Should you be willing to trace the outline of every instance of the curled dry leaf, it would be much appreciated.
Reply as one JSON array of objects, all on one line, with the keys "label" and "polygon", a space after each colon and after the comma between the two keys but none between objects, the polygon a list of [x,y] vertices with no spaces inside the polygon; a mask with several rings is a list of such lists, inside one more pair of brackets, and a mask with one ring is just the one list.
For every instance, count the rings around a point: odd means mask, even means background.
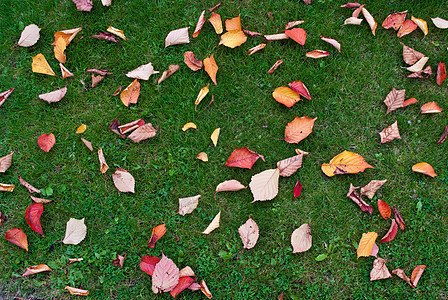
[{"label": "curled dry leaf", "polygon": [[393,28],[394,30],[398,30],[402,25],[406,17],[407,11],[406,9],[406,11],[394,13],[389,15],[384,21],[382,24],[382,27],[386,29]]},{"label": "curled dry leaf", "polygon": [[137,68],[131,71],[126,74],[127,77],[132,78],[144,80],[148,80],[151,75],[159,73],[159,71],[155,71],[153,65],[152,67],[152,63],[148,63],[140,66]]},{"label": "curled dry leaf", "polygon": [[15,185],[13,184],[6,184],[0,183],[0,191],[13,192],[14,188],[15,188]]},{"label": "curled dry leaf", "polygon": [[288,107],[292,107],[293,105],[301,100],[300,95],[295,91],[290,88],[286,87],[280,87],[276,88],[272,94],[272,95],[276,101],[283,104]]},{"label": "curled dry leaf", "polygon": [[258,32],[251,31],[249,30],[243,29],[242,31],[246,34],[251,37],[258,36],[262,36],[262,34]]},{"label": "curled dry leaf", "polygon": [[429,102],[425,104],[421,107],[421,112],[422,114],[429,113],[438,113],[442,112],[442,108],[439,107],[436,102],[432,101],[434,102]]},{"label": "curled dry leaf", "polygon": [[360,25],[363,20],[364,19],[362,19],[355,17],[350,17],[345,20],[343,25]]},{"label": "curled dry leaf", "polygon": [[196,277],[196,276],[192,268],[188,266],[184,267],[184,268],[180,270],[180,277],[190,276],[191,277]]},{"label": "curled dry leaf", "polygon": [[106,31],[111,33],[123,39],[124,40],[128,40],[124,34],[123,30],[120,30],[114,27],[111,26],[110,25]]},{"label": "curled dry leaf", "polygon": [[392,209],[394,213],[394,217],[399,226],[401,230],[404,230],[405,228],[405,223],[401,215],[397,209],[393,207],[392,208]]},{"label": "curled dry leaf", "polygon": [[157,133],[157,129],[154,128],[151,123],[147,123],[144,125],[139,127],[128,136],[128,138],[132,140],[133,142],[138,143],[143,140],[154,137]]},{"label": "curled dry leaf", "polygon": [[118,95],[121,91],[122,90],[122,86],[119,86],[114,92],[112,95],[114,97]]},{"label": "curled dry leaf", "polygon": [[373,207],[366,203],[362,198],[362,196],[355,190],[360,187],[354,187],[350,182],[350,186],[348,194],[345,196],[351,199],[354,202],[360,207],[362,211],[369,212],[372,216],[373,211]]},{"label": "curled dry leaf", "polygon": [[262,43],[258,45],[249,49],[247,52],[248,52],[248,55],[251,55],[263,49],[266,45],[265,43]]},{"label": "curled dry leaf", "polygon": [[287,30],[292,28],[296,26],[304,23],[306,21],[299,20],[298,21],[294,21],[288,22],[285,26],[285,30]]},{"label": "curled dry leaf", "polygon": [[406,64],[407,63],[409,65],[413,65],[422,58],[426,56],[424,54],[413,49],[405,45],[404,43],[400,42],[400,43],[403,47],[403,58]]},{"label": "curled dry leaf", "polygon": [[75,75],[67,69],[62,63],[59,63],[59,67],[60,65],[62,79],[64,79],[68,77],[72,77]]},{"label": "curled dry leaf", "polygon": [[51,150],[56,141],[55,140],[55,136],[51,133],[49,134],[41,134],[43,135],[39,136],[38,141],[37,140],[39,146],[43,151],[48,152]]},{"label": "curled dry leaf", "polygon": [[26,276],[35,274],[47,271],[52,271],[52,270],[48,265],[44,264],[38,264],[40,265],[35,265],[27,268],[26,271],[22,276]]},{"label": "curled dry leaf", "polygon": [[216,189],[215,190],[215,196],[216,194],[216,193],[224,191],[238,191],[242,189],[246,189],[247,187],[240,183],[239,181],[235,180],[232,179],[232,180],[225,181],[217,185]]},{"label": "curled dry leaf", "polygon": [[399,133],[398,125],[396,120],[393,124],[386,128],[382,130],[379,134],[381,138],[381,143],[384,143],[389,142],[395,139],[401,139],[401,137]]},{"label": "curled dry leaf", "polygon": [[362,10],[362,12],[371,29],[373,35],[375,36],[375,32],[377,27],[377,23],[374,19],[372,15],[369,13],[367,9],[363,7]]},{"label": "curled dry leaf", "polygon": [[393,219],[391,219],[391,224],[390,228],[386,234],[380,241],[379,243],[383,243],[392,241],[395,237],[398,230],[398,227],[396,221]]},{"label": "curled dry leaf", "polygon": [[26,210],[25,214],[25,218],[28,224],[31,228],[34,231],[44,236],[40,221],[40,218],[43,212],[43,204],[39,203],[32,203]]},{"label": "curled dry leaf", "polygon": [[85,237],[87,232],[87,228],[85,224],[84,223],[84,218],[80,219],[80,220],[72,218],[70,218],[66,225],[66,231],[64,239],[61,241],[65,244],[69,244],[76,245],[83,241]]},{"label": "curled dry leaf", "polygon": [[241,225],[238,230],[241,239],[243,244],[244,249],[250,249],[254,247],[258,239],[259,235],[259,228],[255,221],[249,217],[245,224]]},{"label": "curled dry leaf", "polygon": [[30,196],[31,200],[36,203],[39,203],[44,204],[52,202],[53,200],[46,199],[35,197],[31,195]]},{"label": "curled dry leaf", "polygon": [[443,143],[446,139],[448,135],[448,126],[445,126],[444,131],[441,136],[438,142],[436,143],[439,144]]},{"label": "curled dry leaf", "polygon": [[202,100],[209,92],[209,83],[208,85],[202,88],[199,93],[195,101],[195,110],[198,104],[199,106],[199,104]]},{"label": "curled dry leaf", "polygon": [[201,280],[200,283],[200,288],[202,292],[208,299],[212,299],[213,297],[204,280]]},{"label": "curled dry leaf", "polygon": [[158,84],[159,84],[173,74],[177,71],[179,70],[180,66],[178,65],[170,65],[168,68],[168,70],[165,70],[162,74],[162,75],[158,80]]},{"label": "curled dry leaf", "polygon": [[291,242],[293,249],[293,253],[299,253],[307,251],[311,248],[312,244],[312,240],[311,229],[309,225],[310,224],[305,223],[295,230],[292,234],[291,238]]},{"label": "curled dry leaf", "polygon": [[404,271],[405,270],[399,269],[394,269],[392,272],[392,274],[394,274],[398,276],[400,278],[407,282],[410,286],[414,288],[414,287],[411,282],[411,279],[407,277],[407,276]]},{"label": "curled dry leaf", "polygon": [[446,78],[447,77],[445,63],[439,62],[437,72],[437,84],[440,85],[441,85]]},{"label": "curled dry leaf", "polygon": [[421,29],[425,36],[427,35],[429,31],[428,29],[427,22],[425,20],[416,18],[413,16],[411,16],[411,20]]},{"label": "curled dry leaf", "polygon": [[124,255],[117,255],[117,257],[112,261],[112,265],[115,266],[122,268],[123,268],[124,262],[126,255],[126,253],[122,254]]},{"label": "curled dry leaf", "polygon": [[14,151],[11,151],[10,154],[9,154],[5,156],[0,158],[0,173],[4,173],[8,170],[12,163],[12,157],[14,153]]},{"label": "curled dry leaf", "polygon": [[28,253],[28,243],[26,234],[24,233],[22,229],[18,228],[15,228],[8,230],[5,235],[5,239],[14,244],[27,251]]},{"label": "curled dry leaf", "polygon": [[[189,287],[195,280],[194,278],[187,276],[181,276],[181,274],[178,283],[172,291],[170,291],[170,295],[174,298],[181,292]],[[179,272],[182,272],[183,268],[182,270]]]},{"label": "curled dry leaf", "polygon": [[225,21],[225,25],[226,31],[240,31],[242,30],[241,23],[241,15],[237,16],[239,17],[235,17],[231,19],[228,19]]},{"label": "curled dry leaf", "polygon": [[420,265],[416,267],[415,267],[411,275],[411,282],[414,289],[417,285],[423,273],[426,268],[426,266],[424,265]]},{"label": "curled dry leaf", "polygon": [[298,43],[303,46],[305,46],[304,45],[306,41],[306,32],[304,29],[300,28],[292,28],[294,29],[286,30],[285,29],[285,34]]},{"label": "curled dry leaf", "polygon": [[82,28],[83,27],[79,27],[78,28],[63,30],[61,31],[57,31],[54,35],[55,39],[52,45],[55,45],[57,40],[61,37],[66,41],[66,46],[68,46]]},{"label": "curled dry leaf", "polygon": [[281,60],[276,61],[272,67],[267,71],[268,74],[272,74],[283,62],[283,60],[279,59]]},{"label": "curled dry leaf", "polygon": [[165,224],[161,224],[153,228],[151,237],[149,243],[148,241],[148,245],[150,248],[154,248],[155,247],[155,243],[167,232]]},{"label": "curled dry leaf", "polygon": [[294,198],[298,198],[296,197],[300,196],[303,186],[302,185],[300,182],[300,180],[297,180],[297,182],[294,188]]},{"label": "curled dry leaf", "polygon": [[366,233],[363,233],[357,249],[357,256],[358,258],[362,256],[366,257],[370,256],[371,251],[376,239],[378,235],[376,232],[370,232]]},{"label": "curled dry leaf", "polygon": [[333,158],[328,164],[326,163],[322,164],[321,169],[327,176],[331,177],[335,175],[342,174],[350,174],[362,172],[367,168],[373,168],[373,166],[369,165],[364,159],[361,155],[348,151],[344,151],[338,155]]},{"label": "curled dry leaf", "polygon": [[254,175],[251,179],[249,186],[254,198],[252,202],[260,201],[264,201],[271,200],[277,196],[278,192],[278,182],[280,173],[279,169],[270,169]]},{"label": "curled dry leaf", "polygon": [[77,10],[79,11],[83,11],[90,12],[93,6],[93,4],[92,0],[72,0],[76,5]]},{"label": "curled dry leaf", "polygon": [[321,58],[329,56],[329,52],[322,50],[317,50],[319,49],[306,53],[306,57],[312,58],[315,59]]},{"label": "curled dry leaf", "polygon": [[335,47],[338,51],[339,52],[341,52],[341,45],[338,41],[334,39],[321,36],[320,39],[330,44]]},{"label": "curled dry leaf", "polygon": [[203,161],[204,162],[208,162],[208,156],[205,152],[201,152],[197,155],[197,159],[199,159]]},{"label": "curled dry leaf", "polygon": [[205,10],[203,10],[198,20],[193,34],[193,38],[196,38],[199,34],[206,20],[205,17]]},{"label": "curled dry leaf", "polygon": [[436,177],[437,175],[431,165],[425,162],[415,164],[412,168],[412,171],[424,174],[432,177]]},{"label": "curled dry leaf", "polygon": [[60,37],[56,40],[56,44],[55,44],[53,49],[55,58],[61,63],[65,63],[66,62],[66,58],[65,54],[66,44],[65,40],[61,37]]},{"label": "curled dry leaf", "polygon": [[231,167],[235,167],[251,169],[254,163],[260,158],[264,161],[264,156],[257,153],[253,151],[248,149],[247,147],[237,149],[233,150],[232,154],[231,154],[226,162],[226,166]]},{"label": "curled dry leaf", "polygon": [[120,95],[120,98],[122,102],[125,106],[129,107],[130,104],[136,104],[140,94],[140,84],[136,78],[135,80],[122,91]]},{"label": "curled dry leaf", "polygon": [[374,243],[371,251],[370,256],[376,257],[376,259],[379,251],[379,248],[377,244],[375,243]]},{"label": "curled dry leaf", "polygon": [[197,128],[196,124],[192,123],[193,122],[189,122],[187,123],[182,127],[182,131],[185,131],[191,128],[196,129],[197,129]]},{"label": "curled dry leaf", "polygon": [[215,11],[220,7],[221,7],[223,3],[221,2],[220,2],[214,6],[213,7],[208,9],[209,11],[213,13]]},{"label": "curled dry leaf", "polygon": [[273,41],[289,39],[289,36],[284,33],[278,33],[280,34],[264,35],[263,36],[264,40],[269,41]]},{"label": "curled dry leaf", "polygon": [[98,156],[100,164],[100,172],[104,174],[109,168],[109,167],[106,162],[105,159],[101,146],[98,151]]},{"label": "curled dry leaf", "polygon": [[120,192],[129,192],[134,193],[135,191],[135,180],[133,176],[130,173],[123,169],[116,169],[116,172],[112,174],[112,178],[115,186]]},{"label": "curled dry leaf", "polygon": [[370,273],[370,281],[391,278],[392,276],[389,271],[386,265],[387,260],[380,258],[378,258],[374,260],[373,264],[373,268]]},{"label": "curled dry leaf", "polygon": [[0,212],[0,225],[4,223],[6,219],[6,215],[2,212]]},{"label": "curled dry leaf", "polygon": [[100,75],[96,76],[93,73],[91,76],[92,82],[91,87],[93,88],[97,86],[99,82],[101,82],[104,78],[104,77]]},{"label": "curled dry leaf", "polygon": [[196,196],[184,198],[180,198],[179,201],[179,214],[183,216],[191,213],[195,210],[198,204],[198,201],[201,196],[202,195],[196,195]]},{"label": "curled dry leaf", "polygon": [[48,93],[42,94],[39,95],[39,98],[49,103],[53,103],[58,102],[66,95],[67,90],[67,86],[62,88]]},{"label": "curled dry leaf", "polygon": [[389,93],[384,101],[387,107],[387,111],[386,114],[387,114],[392,111],[397,109],[403,107],[403,103],[405,98],[405,89],[401,90],[396,90],[394,87],[390,93]]},{"label": "curled dry leaf", "polygon": [[413,72],[417,72],[421,71],[427,62],[429,58],[427,57],[423,57],[413,65],[410,67],[406,68],[408,71]]},{"label": "curled dry leaf", "polygon": [[112,0],[101,0],[103,6],[110,6],[112,4]]},{"label": "curled dry leaf", "polygon": [[83,138],[81,138],[81,140],[90,151],[93,151],[93,148],[92,143],[87,140]]},{"label": "curled dry leaf", "polygon": [[172,45],[183,44],[188,43],[190,42],[188,32],[189,27],[184,27],[186,28],[182,28],[174,30],[169,32],[165,39],[165,48]]},{"label": "curled dry leaf", "polygon": [[208,226],[202,233],[205,234],[209,234],[214,230],[219,227],[220,223],[221,210],[214,218]]},{"label": "curled dry leaf", "polygon": [[403,107],[405,107],[419,102],[418,101],[416,98],[410,98],[406,100],[403,103]]},{"label": "curled dry leaf", "polygon": [[212,14],[209,20],[213,27],[216,33],[217,34],[221,34],[223,31],[221,16],[219,14],[212,12]]},{"label": "curled dry leaf", "polygon": [[145,121],[142,119],[137,119],[137,120],[127,123],[123,125],[118,126],[120,133],[125,134],[134,130],[144,125],[145,125]]},{"label": "curled dry leaf", "polygon": [[43,54],[40,53],[33,57],[32,58],[32,72],[44,74],[52,76],[56,76],[56,75],[48,63]]},{"label": "curled dry leaf", "polygon": [[401,27],[397,33],[397,37],[400,38],[406,35],[411,33],[418,27],[416,23],[414,21],[407,19],[409,20],[404,21],[403,25]]},{"label": "curled dry leaf", "polygon": [[[76,288],[68,286],[66,286],[65,289],[67,289],[70,293],[71,295],[82,296],[87,296],[89,295],[89,291],[87,290]],[[72,0],[74,1],[76,0]]]},{"label": "curled dry leaf", "polygon": [[408,75],[407,78],[428,78],[431,74],[432,76],[432,71],[431,66],[428,65],[426,68],[418,72],[415,72]]},{"label": "curled dry leaf", "polygon": [[100,32],[100,33],[96,35],[92,35],[91,38],[93,38],[106,41],[113,42],[119,44],[121,44],[120,43],[116,37],[116,36],[110,33],[106,32]]},{"label": "curled dry leaf", "polygon": [[387,179],[383,180],[374,180],[370,181],[367,185],[361,188],[361,195],[364,195],[371,199],[373,198],[377,190],[383,185],[387,182]]},{"label": "curled dry leaf", "polygon": [[298,143],[304,139],[313,132],[314,123],[317,118],[312,119],[304,116],[302,117],[296,117],[293,121],[289,122],[285,129],[285,141],[289,143]]},{"label": "curled dry leaf", "polygon": [[14,87],[4,92],[0,93],[0,106],[3,105],[3,104],[15,88]]},{"label": "curled dry leaf", "polygon": [[107,71],[109,70],[103,69],[87,69],[85,73],[93,73],[101,75],[101,76],[112,75],[113,73]]},{"label": "curled dry leaf", "polygon": [[298,169],[302,167],[303,154],[300,154],[277,162],[277,167],[279,170],[279,175],[283,177],[288,177],[295,173]]},{"label": "curled dry leaf", "polygon": [[215,147],[217,146],[218,139],[220,134],[220,129],[222,128],[216,128],[211,135],[211,137],[210,137]]},{"label": "curled dry leaf", "polygon": [[438,28],[443,29],[447,29],[448,27],[448,20],[443,19],[438,17],[434,18],[431,18],[432,21],[434,25]]},{"label": "curled dry leaf", "polygon": [[41,193],[39,189],[36,188],[30,184],[26,181],[19,175],[18,177],[19,179],[20,184],[27,188],[27,190],[31,193],[36,193],[40,194]]},{"label": "curled dry leaf", "polygon": [[213,54],[209,57],[205,58],[203,62],[204,68],[216,86],[217,84],[216,77],[218,69],[219,69],[214,58]]},{"label": "curled dry leaf", "polygon": [[292,90],[296,92],[300,95],[308,99],[309,100],[311,100],[311,96],[306,86],[300,81],[294,81],[288,84],[288,85]]},{"label": "curled dry leaf", "polygon": [[355,3],[349,2],[345,4],[338,7],[345,8],[355,8],[361,6],[361,4],[359,3]]},{"label": "curled dry leaf", "polygon": [[146,256],[141,257],[141,261],[139,265],[142,271],[146,273],[151,276],[152,276],[156,265],[161,259],[157,257],[152,257],[148,255],[144,255]]},{"label": "curled dry leaf", "polygon": [[184,53],[184,62],[192,71],[196,71],[202,68],[203,64],[202,61],[197,59],[192,51],[188,51]]},{"label": "curled dry leaf", "polygon": [[28,47],[32,46],[36,44],[40,37],[40,33],[39,33],[41,29],[36,25],[34,24],[30,24],[24,28],[22,32],[18,42],[15,46]]}]

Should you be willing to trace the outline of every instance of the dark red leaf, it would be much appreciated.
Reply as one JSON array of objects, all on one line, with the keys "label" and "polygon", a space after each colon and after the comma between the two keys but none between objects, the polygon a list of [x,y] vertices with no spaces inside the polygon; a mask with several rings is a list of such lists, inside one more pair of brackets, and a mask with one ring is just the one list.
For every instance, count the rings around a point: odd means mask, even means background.
[{"label": "dark red leaf", "polygon": [[296,197],[300,196],[302,188],[303,187],[299,180],[297,180],[297,182],[294,188],[294,198],[298,198]]},{"label": "dark red leaf", "polygon": [[395,220],[393,218],[392,221],[391,226],[389,230],[383,238],[381,239],[379,243],[389,242],[393,240],[395,237],[398,230],[398,226]]},{"label": "dark red leaf", "polygon": [[153,272],[154,272],[155,266],[160,260],[160,258],[158,257],[154,257],[147,255],[146,255],[141,258],[140,266],[141,270],[151,276],[152,276]]},{"label": "dark red leaf", "polygon": [[445,127],[444,131],[442,135],[437,143],[438,144],[439,144],[443,143],[446,139],[448,135],[448,126],[445,126]]},{"label": "dark red leaf", "polygon": [[174,298],[181,292],[187,288],[196,280],[191,277],[187,276],[186,276],[178,278],[180,279],[177,285],[170,293]]},{"label": "dark red leaf", "polygon": [[392,209],[394,213],[395,219],[398,224],[399,225],[401,230],[404,230],[405,228],[405,223],[401,215],[397,209],[396,208],[392,208]]}]

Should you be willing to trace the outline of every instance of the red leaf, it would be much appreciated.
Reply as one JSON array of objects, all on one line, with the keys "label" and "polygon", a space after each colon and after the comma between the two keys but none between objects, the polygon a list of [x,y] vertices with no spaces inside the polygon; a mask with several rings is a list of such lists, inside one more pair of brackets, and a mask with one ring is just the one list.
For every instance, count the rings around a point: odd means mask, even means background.
[{"label": "red leaf", "polygon": [[187,288],[196,280],[191,277],[187,276],[183,276],[185,277],[180,277],[179,281],[177,285],[170,293],[174,298],[181,292]]},{"label": "red leaf", "polygon": [[391,214],[391,210],[388,204],[385,202],[381,200],[378,200],[378,209],[382,217],[387,220],[390,216]]},{"label": "red leaf", "polygon": [[150,240],[148,244],[149,247],[154,248],[155,246],[155,244],[167,231],[164,223],[153,228],[152,235]]},{"label": "red leaf", "polygon": [[373,207],[366,203],[362,198],[362,196],[355,190],[360,187],[354,187],[350,182],[350,187],[347,196],[348,197],[360,207],[362,211],[366,211],[370,213],[372,216],[373,211]]},{"label": "red leaf", "polygon": [[393,218],[392,221],[391,226],[389,230],[386,234],[380,241],[379,243],[389,242],[393,240],[394,239],[396,234],[398,230],[398,226],[395,220]]},{"label": "red leaf", "polygon": [[438,66],[437,73],[437,84],[440,85],[441,85],[446,78],[447,76],[446,72],[445,63],[440,62]]},{"label": "red leaf", "polygon": [[261,155],[245,147],[237,149],[235,149],[232,153],[226,162],[226,166],[232,167],[236,167],[245,168],[251,169],[254,163],[260,158],[264,161],[264,156]]},{"label": "red leaf", "polygon": [[294,198],[298,198],[296,197],[300,196],[302,188],[303,187],[299,180],[297,180],[297,182],[294,188]]},{"label": "red leaf", "polygon": [[394,212],[394,216],[396,221],[399,225],[401,230],[404,230],[405,228],[405,223],[401,215],[397,209],[396,208],[392,208],[393,212]]},{"label": "red leaf", "polygon": [[10,242],[24,249],[28,252],[28,246],[27,237],[23,230],[18,228],[15,228],[8,230],[5,235],[5,238]]},{"label": "red leaf", "polygon": [[306,40],[306,32],[304,29],[300,28],[294,28],[290,30],[285,30],[285,34],[298,43],[303,46],[305,44]]},{"label": "red leaf", "polygon": [[33,204],[32,204],[26,209],[25,216],[27,222],[30,226],[32,230],[44,236],[40,221],[41,214],[43,213],[43,204],[41,203],[35,203]]},{"label": "red leaf", "polygon": [[152,276],[153,272],[154,272],[155,266],[160,260],[160,258],[156,257],[148,256],[150,255],[146,255],[141,258],[140,266],[141,270],[151,276]]},{"label": "red leaf", "polygon": [[38,139],[38,144],[40,148],[46,152],[49,152],[52,148],[55,143],[55,136],[51,133],[49,134],[42,134]]},{"label": "red leaf", "polygon": [[291,89],[309,100],[311,100],[311,97],[308,90],[304,84],[300,81],[294,81],[288,84],[288,85]]}]

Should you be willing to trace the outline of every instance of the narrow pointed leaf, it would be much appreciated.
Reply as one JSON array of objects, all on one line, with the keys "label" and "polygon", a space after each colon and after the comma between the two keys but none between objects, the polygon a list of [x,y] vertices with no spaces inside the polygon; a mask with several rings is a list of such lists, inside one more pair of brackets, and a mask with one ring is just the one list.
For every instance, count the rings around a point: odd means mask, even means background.
[{"label": "narrow pointed leaf", "polygon": [[27,268],[26,271],[22,276],[26,276],[35,274],[47,271],[52,271],[52,270],[48,265],[44,264],[38,264],[40,265],[35,265]]},{"label": "narrow pointed leaf", "polygon": [[205,58],[203,62],[204,68],[216,86],[217,84],[216,77],[218,69],[219,69],[218,65],[217,65],[215,60],[213,54],[209,57]]},{"label": "narrow pointed leaf", "polygon": [[193,38],[199,37],[198,36],[206,20],[205,17],[205,10],[203,10],[198,20],[193,34]]},{"label": "narrow pointed leaf", "polygon": [[165,224],[161,224],[153,228],[151,237],[149,243],[148,241],[148,245],[150,248],[154,248],[155,247],[155,243],[167,232]]},{"label": "narrow pointed leaf", "polygon": [[205,234],[209,234],[214,230],[220,226],[220,221],[221,211],[219,211],[219,212],[214,218],[208,226],[202,233]]},{"label": "narrow pointed leaf", "polygon": [[386,234],[380,241],[379,243],[383,243],[392,241],[395,237],[398,230],[398,227],[395,220],[393,219],[391,219],[391,224],[390,228]]},{"label": "narrow pointed leaf", "polygon": [[12,93],[15,88],[14,87],[4,92],[0,93],[0,106],[4,105],[3,104],[9,96]]}]

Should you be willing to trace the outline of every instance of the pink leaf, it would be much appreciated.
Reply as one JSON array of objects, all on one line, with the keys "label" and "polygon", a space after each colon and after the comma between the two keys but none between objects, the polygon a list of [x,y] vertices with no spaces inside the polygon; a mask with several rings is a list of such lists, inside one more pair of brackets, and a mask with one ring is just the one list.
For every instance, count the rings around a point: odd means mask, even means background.
[{"label": "pink leaf", "polygon": [[298,198],[296,197],[300,196],[302,189],[303,186],[302,185],[298,179],[297,182],[294,188],[294,198]]},{"label": "pink leaf", "polygon": [[179,281],[180,275],[179,270],[175,264],[172,260],[168,258],[162,253],[162,259],[155,265],[155,269],[152,275],[152,291],[156,294],[160,292],[171,292],[177,285]]}]

